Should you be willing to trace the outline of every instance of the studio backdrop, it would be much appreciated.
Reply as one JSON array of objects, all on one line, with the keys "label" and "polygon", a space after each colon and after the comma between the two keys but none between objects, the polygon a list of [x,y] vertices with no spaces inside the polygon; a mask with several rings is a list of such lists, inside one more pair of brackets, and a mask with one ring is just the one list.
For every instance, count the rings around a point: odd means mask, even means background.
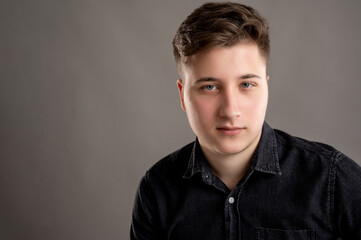
[{"label": "studio backdrop", "polygon": [[[0,240],[25,240],[128,239],[133,201],[138,183],[147,169],[164,156],[195,139],[180,105],[176,84],[178,76],[172,53],[171,41],[182,20],[205,1],[191,0],[138,0],[31,0],[0,0]],[[318,1],[246,0],[242,2],[255,7],[269,22],[271,38],[271,56],[269,68],[269,106],[266,120],[271,126],[310,140],[325,142],[340,150],[361,164],[361,94],[361,27],[361,1],[322,0]]]}]

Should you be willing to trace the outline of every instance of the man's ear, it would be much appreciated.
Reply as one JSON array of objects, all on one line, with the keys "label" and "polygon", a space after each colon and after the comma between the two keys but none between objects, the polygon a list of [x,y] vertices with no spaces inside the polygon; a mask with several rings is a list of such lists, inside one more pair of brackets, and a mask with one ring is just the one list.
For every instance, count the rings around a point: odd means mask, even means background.
[{"label": "man's ear", "polygon": [[178,79],[177,82],[177,86],[179,91],[181,103],[181,106],[184,111],[186,111],[185,105],[184,102],[184,83],[182,79]]},{"label": "man's ear", "polygon": [[268,81],[270,77],[269,76],[268,74],[266,77],[267,82]]}]

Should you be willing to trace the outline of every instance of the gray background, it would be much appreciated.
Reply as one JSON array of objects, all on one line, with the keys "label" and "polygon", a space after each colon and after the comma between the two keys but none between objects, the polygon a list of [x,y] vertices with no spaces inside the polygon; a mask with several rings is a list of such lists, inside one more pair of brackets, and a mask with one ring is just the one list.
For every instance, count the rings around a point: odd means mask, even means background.
[{"label": "gray background", "polygon": [[[153,0],[149,1],[90,0],[86,1],[34,0],[28,1],[0,0],[0,239],[128,239],[132,205],[138,181],[148,168],[163,156],[193,140],[194,136],[180,107],[176,85],[177,74],[172,54],[171,40],[181,21],[204,1]],[[270,98],[267,120],[273,127],[283,129],[294,135],[331,144],[360,163],[361,117],[360,111],[361,69],[361,1],[322,0],[316,1],[249,0],[244,2],[252,5],[268,19],[271,33]]]}]

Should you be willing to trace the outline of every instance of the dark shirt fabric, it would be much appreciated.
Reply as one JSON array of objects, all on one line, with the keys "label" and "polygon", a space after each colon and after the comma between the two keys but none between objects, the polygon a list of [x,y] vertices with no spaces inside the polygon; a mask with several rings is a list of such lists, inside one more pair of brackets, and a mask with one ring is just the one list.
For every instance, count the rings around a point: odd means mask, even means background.
[{"label": "dark shirt fabric", "polygon": [[159,161],[145,174],[138,188],[134,205],[131,229],[131,239],[158,239],[186,240],[199,239],[205,240],[274,239],[361,239],[361,168],[356,163],[340,152],[325,144],[313,142],[291,136],[284,132],[272,129],[266,122],[262,130],[262,135],[248,172],[232,191],[213,173],[205,157],[197,140],[176,151]]}]

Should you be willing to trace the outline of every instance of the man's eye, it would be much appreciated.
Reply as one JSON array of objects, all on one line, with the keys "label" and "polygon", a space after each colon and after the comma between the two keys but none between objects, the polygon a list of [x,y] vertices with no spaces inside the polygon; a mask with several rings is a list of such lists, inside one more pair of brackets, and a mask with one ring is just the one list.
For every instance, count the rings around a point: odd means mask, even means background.
[{"label": "man's eye", "polygon": [[241,84],[241,87],[244,88],[248,88],[252,87],[252,84],[248,82],[245,82]]},{"label": "man's eye", "polygon": [[203,89],[208,90],[215,90],[216,89],[216,85],[207,85],[203,87]]}]

